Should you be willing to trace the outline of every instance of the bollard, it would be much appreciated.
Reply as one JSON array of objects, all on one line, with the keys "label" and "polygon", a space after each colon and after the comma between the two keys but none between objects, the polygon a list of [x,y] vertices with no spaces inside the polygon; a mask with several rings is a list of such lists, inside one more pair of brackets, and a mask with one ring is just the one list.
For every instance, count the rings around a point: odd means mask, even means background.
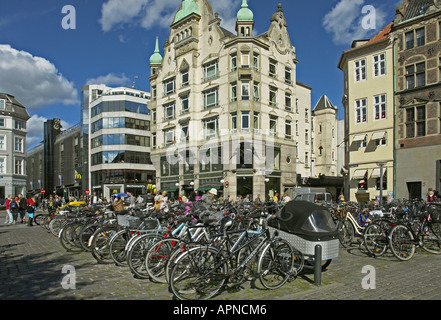
[{"label": "bollard", "polygon": [[320,286],[321,284],[321,273],[322,269],[321,265],[322,261],[322,249],[321,245],[316,245],[315,247],[314,266],[314,282],[316,286]]}]

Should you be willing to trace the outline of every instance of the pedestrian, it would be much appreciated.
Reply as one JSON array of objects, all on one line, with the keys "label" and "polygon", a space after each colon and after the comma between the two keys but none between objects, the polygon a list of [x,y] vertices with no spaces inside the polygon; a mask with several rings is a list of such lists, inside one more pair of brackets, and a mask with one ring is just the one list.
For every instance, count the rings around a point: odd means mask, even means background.
[{"label": "pedestrian", "polygon": [[15,197],[11,196],[11,200],[9,204],[10,211],[12,215],[12,224],[15,224],[17,220],[19,211],[18,206],[18,198],[13,198]]},{"label": "pedestrian", "polygon": [[437,202],[437,197],[436,199],[435,192],[431,189],[430,188],[428,194],[427,198],[427,202]]},{"label": "pedestrian", "polygon": [[13,222],[13,216],[10,209],[10,204],[12,200],[12,195],[9,195],[5,202],[6,217],[5,224],[12,224]]},{"label": "pedestrian", "polygon": [[26,200],[21,193],[20,195],[19,193],[18,198],[18,209],[20,216],[21,222],[19,223],[25,223],[26,211]]},{"label": "pedestrian", "polygon": [[289,193],[284,193],[283,202],[285,203],[289,203],[287,202],[291,201],[291,199],[288,194]]},{"label": "pedestrian", "polygon": [[259,193],[254,201],[255,204],[261,204],[262,202],[260,194]]},{"label": "pedestrian", "polygon": [[119,197],[118,196],[112,205],[113,210],[116,211],[120,211],[124,210],[124,207],[123,200]]},{"label": "pedestrian", "polygon": [[28,226],[33,226],[34,212],[35,214],[36,207],[36,203],[35,198],[28,197],[28,198],[26,201],[27,208],[28,222]]},{"label": "pedestrian", "polygon": [[217,208],[213,206],[216,200],[217,193],[217,189],[213,188],[212,189],[202,196],[202,203],[204,206],[204,207],[208,208],[212,207],[213,209],[217,210]]}]

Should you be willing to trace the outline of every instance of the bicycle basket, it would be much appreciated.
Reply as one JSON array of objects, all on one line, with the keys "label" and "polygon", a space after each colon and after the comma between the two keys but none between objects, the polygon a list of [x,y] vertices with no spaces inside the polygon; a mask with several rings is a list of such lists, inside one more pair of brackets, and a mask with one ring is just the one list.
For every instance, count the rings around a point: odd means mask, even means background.
[{"label": "bicycle basket", "polygon": [[118,215],[117,217],[118,221],[118,225],[122,226],[123,227],[136,228],[140,225],[142,221],[140,218],[131,216],[129,215]]},{"label": "bicycle basket", "polygon": [[144,229],[156,229],[158,226],[158,221],[157,219],[153,219],[149,218],[144,220]]}]

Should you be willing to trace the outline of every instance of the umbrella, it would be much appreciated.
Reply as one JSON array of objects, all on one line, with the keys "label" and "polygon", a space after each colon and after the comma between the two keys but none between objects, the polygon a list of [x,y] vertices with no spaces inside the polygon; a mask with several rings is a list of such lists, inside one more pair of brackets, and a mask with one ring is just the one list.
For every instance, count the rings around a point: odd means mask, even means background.
[{"label": "umbrella", "polygon": [[128,197],[130,196],[125,193],[116,193],[111,196],[118,197]]}]

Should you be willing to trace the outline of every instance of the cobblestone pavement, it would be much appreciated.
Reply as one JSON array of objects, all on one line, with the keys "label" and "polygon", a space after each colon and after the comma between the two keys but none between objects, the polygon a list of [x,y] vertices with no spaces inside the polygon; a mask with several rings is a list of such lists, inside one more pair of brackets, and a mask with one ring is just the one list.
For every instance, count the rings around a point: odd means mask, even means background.
[{"label": "cobblestone pavement", "polygon": [[[29,227],[21,224],[11,225],[4,225],[5,211],[0,211],[0,300],[53,300],[57,299],[102,300],[169,300],[173,298],[166,285],[145,280],[135,279],[126,267],[118,267],[113,264],[102,265],[97,263],[90,253],[67,253],[60,244],[57,238],[38,226]],[[233,292],[226,290],[214,300],[391,300],[441,299],[441,255],[430,255],[419,249],[411,261],[403,262],[399,261],[390,254],[375,259],[367,256],[357,245],[349,249],[340,249],[339,257],[334,259],[326,271],[322,273],[322,282],[320,286],[314,285],[314,277],[312,273],[302,275],[279,289],[272,291],[262,289],[260,283],[245,283],[242,288]],[[74,266],[76,273],[76,289],[64,290],[61,283],[66,274],[62,272],[64,266]],[[375,281],[368,282],[373,289],[362,289],[363,278],[374,275],[371,270],[375,270]],[[363,272],[365,266],[371,266],[370,272]]]}]

